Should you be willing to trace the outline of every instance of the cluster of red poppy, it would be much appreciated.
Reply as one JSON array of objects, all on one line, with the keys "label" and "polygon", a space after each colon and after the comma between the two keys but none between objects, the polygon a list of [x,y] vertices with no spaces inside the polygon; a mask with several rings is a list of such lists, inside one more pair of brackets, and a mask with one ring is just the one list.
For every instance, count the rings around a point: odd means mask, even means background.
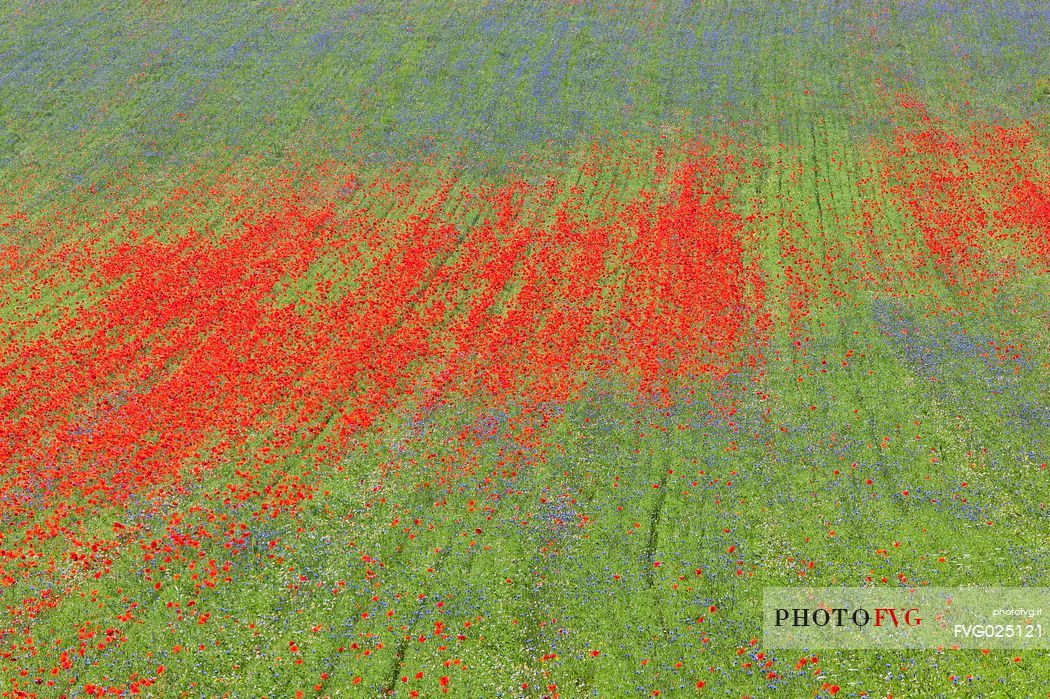
[{"label": "cluster of red poppy", "polygon": [[921,102],[901,97],[894,140],[881,148],[881,172],[883,191],[901,204],[917,225],[930,258],[951,284],[966,285],[1015,274],[1018,259],[1044,272],[1050,264],[1050,178],[1043,164],[1048,155],[1031,124],[1011,126],[974,122],[960,135],[929,114]]},{"label": "cluster of red poppy", "polygon": [[[747,169],[727,145],[678,144],[646,153],[591,153],[575,172],[539,183],[511,176],[497,185],[474,185],[424,167],[368,175],[346,163],[325,163],[312,169],[186,179],[166,194],[122,190],[31,220],[19,213],[0,225],[29,231],[36,244],[0,248],[0,504],[0,584],[12,593],[0,654],[51,686],[74,679],[73,661],[127,640],[125,629],[144,613],[137,600],[121,596],[115,621],[79,623],[75,638],[40,647],[31,628],[72,597],[102,609],[94,584],[129,562],[153,591],[180,579],[201,591],[234,583],[230,561],[267,521],[295,515],[325,487],[323,474],[341,471],[346,453],[369,447],[391,413],[411,414],[417,423],[444,406],[468,406],[459,442],[485,439],[499,431],[519,449],[499,462],[510,479],[544,443],[554,406],[572,401],[590,385],[619,381],[649,398],[757,363],[755,345],[771,332],[769,295],[780,300],[793,337],[816,303],[840,303],[849,282],[882,285],[928,261],[953,284],[969,285],[1050,263],[1050,189],[1043,150],[1030,127],[973,126],[963,138],[929,116],[918,102],[902,100],[894,141],[875,145],[874,174],[850,193],[859,205],[835,224],[848,232],[834,240],[822,227],[840,209],[800,206],[787,195],[744,217],[734,187]],[[462,449],[422,466],[421,488],[470,471],[479,459]],[[753,230],[775,221],[781,278],[761,273]],[[87,695],[141,691],[165,670],[84,688]],[[585,526],[590,515],[569,510],[552,514],[545,554],[558,555],[557,535],[570,524]],[[169,603],[162,614],[203,627],[216,622],[192,600]],[[351,573],[374,585],[386,563],[355,551]],[[294,546],[274,535],[258,542],[262,555],[280,566]],[[391,524],[412,540],[427,524],[395,517]],[[485,549],[482,527],[463,527],[464,543]],[[203,541],[228,549],[230,559],[207,557]],[[320,584],[295,571],[288,590]],[[321,589],[338,597],[347,583],[340,579]],[[908,229],[898,238],[885,234],[902,220]],[[802,365],[808,377],[828,372],[823,366]],[[433,635],[444,640],[449,631],[439,621]],[[891,217],[887,201],[907,215]]]},{"label": "cluster of red poppy", "polygon": [[[46,589],[8,611],[13,625],[0,636],[17,635],[16,627],[39,617],[88,579],[100,579],[136,541],[145,554],[147,580],[160,588],[163,568],[204,537],[223,536],[231,547],[245,540],[244,527],[212,512],[202,526],[187,528],[163,501],[178,494],[183,475],[199,475],[245,450],[225,495],[273,518],[313,497],[313,482],[304,474],[281,474],[284,458],[334,466],[353,442],[353,435],[400,406],[424,411],[451,399],[529,405],[568,401],[591,380],[626,375],[641,389],[661,388],[677,378],[728,371],[762,303],[760,277],[743,261],[741,218],[731,210],[724,161],[692,145],[680,153],[674,174],[633,198],[606,191],[607,202],[592,216],[579,215],[586,190],[551,180],[539,187],[516,181],[498,188],[459,186],[454,180],[395,173],[366,182],[345,167],[327,163],[312,174],[274,178],[257,190],[231,176],[177,186],[160,204],[133,200],[103,211],[61,212],[33,223],[41,243],[31,256],[8,248],[2,280],[7,315],[0,367],[6,389],[1,396],[0,457],[7,466],[0,487],[5,509],[0,556],[0,579],[6,587],[44,576]],[[197,585],[222,584],[219,565],[189,563]],[[150,538],[149,516],[168,518],[166,542]],[[630,161],[628,170],[665,169],[663,152],[658,159]],[[254,481],[271,470],[269,485]]]}]

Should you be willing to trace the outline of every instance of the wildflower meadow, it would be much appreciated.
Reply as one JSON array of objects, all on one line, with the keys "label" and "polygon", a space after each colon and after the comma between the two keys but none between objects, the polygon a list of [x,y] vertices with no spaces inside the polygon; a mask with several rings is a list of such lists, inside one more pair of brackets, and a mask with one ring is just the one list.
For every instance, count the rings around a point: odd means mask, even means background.
[{"label": "wildflower meadow", "polygon": [[1040,0],[736,2],[725,0],[394,0],[110,3],[8,1],[0,15],[0,697],[199,698],[1050,697],[1050,650],[941,646],[919,650],[771,647],[763,633],[763,590],[774,587],[1050,587],[1050,7]]}]

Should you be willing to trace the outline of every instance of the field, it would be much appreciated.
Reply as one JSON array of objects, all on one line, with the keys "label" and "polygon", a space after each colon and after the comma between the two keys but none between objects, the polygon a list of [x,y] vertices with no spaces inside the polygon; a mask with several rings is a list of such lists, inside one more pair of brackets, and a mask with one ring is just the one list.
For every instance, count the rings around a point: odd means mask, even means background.
[{"label": "field", "polygon": [[922,651],[776,650],[763,644],[762,597],[765,587],[1050,586],[1050,9],[1034,0],[761,3],[448,0],[260,3],[150,2],[132,6],[16,0],[0,8],[0,694],[6,697],[1048,697],[1049,651],[939,648]]}]

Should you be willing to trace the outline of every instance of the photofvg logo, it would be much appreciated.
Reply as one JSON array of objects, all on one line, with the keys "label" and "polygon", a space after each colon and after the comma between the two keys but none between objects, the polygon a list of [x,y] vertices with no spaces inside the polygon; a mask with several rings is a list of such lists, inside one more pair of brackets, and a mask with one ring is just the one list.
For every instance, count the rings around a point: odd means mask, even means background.
[{"label": "photofvg logo", "polygon": [[1050,588],[928,588],[765,588],[763,604],[764,643],[769,648],[846,649],[903,648],[1050,648]]},{"label": "photofvg logo", "polygon": [[818,627],[834,626],[841,627],[846,624],[851,624],[857,627],[863,627],[871,624],[877,628],[890,623],[895,627],[902,625],[911,626],[919,626],[922,622],[919,608],[905,608],[879,607],[869,610],[863,608],[851,609],[840,607],[830,609],[824,608],[814,609],[803,607],[789,609],[777,608],[775,626],[807,627],[811,625]]}]

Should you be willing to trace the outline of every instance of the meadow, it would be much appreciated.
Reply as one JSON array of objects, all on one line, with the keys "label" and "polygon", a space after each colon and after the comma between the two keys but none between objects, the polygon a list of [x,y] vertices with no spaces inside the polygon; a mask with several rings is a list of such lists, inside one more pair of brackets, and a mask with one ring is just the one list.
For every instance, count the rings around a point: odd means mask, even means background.
[{"label": "meadow", "polygon": [[313,2],[229,4],[163,1],[128,7],[14,1],[0,10],[0,687],[7,697],[1046,697],[1050,663],[1047,650],[783,651],[762,644],[762,590],[771,586],[1050,586],[1050,293],[1049,12],[1039,1],[711,2]]}]

